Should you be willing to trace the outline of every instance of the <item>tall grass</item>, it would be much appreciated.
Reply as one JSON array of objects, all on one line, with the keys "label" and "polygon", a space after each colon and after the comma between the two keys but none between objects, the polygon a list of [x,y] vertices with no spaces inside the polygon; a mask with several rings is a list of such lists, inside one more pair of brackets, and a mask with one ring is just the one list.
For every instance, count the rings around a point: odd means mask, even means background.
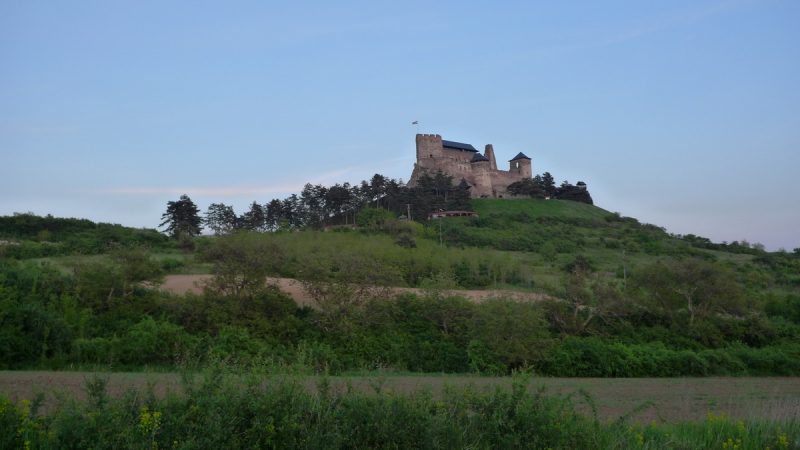
[{"label": "tall grass", "polygon": [[651,405],[644,404],[616,420],[598,421],[592,397],[585,393],[578,394],[589,407],[589,415],[576,412],[577,398],[546,395],[544,388],[531,388],[527,375],[517,375],[510,387],[450,388],[437,395],[423,389],[410,394],[397,394],[388,389],[380,376],[371,382],[372,391],[357,390],[347,383],[339,384],[324,376],[309,384],[301,368],[280,368],[261,364],[242,370],[217,364],[199,373],[184,372],[182,391],[157,397],[151,388],[128,391],[118,398],[107,395],[104,377],[98,376],[86,382],[87,401],[62,396],[46,412],[42,408],[43,396],[13,404],[6,398],[0,396],[0,448],[336,448],[575,448],[598,449],[657,448],[694,449],[698,448],[777,449],[800,448],[800,424],[796,415],[782,420],[734,420],[723,414],[709,414],[704,422],[631,424],[634,415]]},{"label": "tall grass", "polygon": [[[309,231],[300,233],[292,233],[264,236],[264,239],[271,239],[276,243],[293,259],[303,255],[326,254],[368,257],[387,265],[391,265],[399,270],[405,283],[412,287],[418,286],[420,281],[438,274],[459,271],[457,275],[462,286],[470,288],[509,283],[526,288],[532,287],[534,275],[531,269],[540,259],[537,255],[480,249],[442,246],[432,240],[426,239],[417,239],[417,248],[409,249],[396,245],[394,237],[380,234],[365,236],[359,233],[327,233]],[[290,261],[283,269],[282,275],[289,277],[296,277],[295,268]]]}]

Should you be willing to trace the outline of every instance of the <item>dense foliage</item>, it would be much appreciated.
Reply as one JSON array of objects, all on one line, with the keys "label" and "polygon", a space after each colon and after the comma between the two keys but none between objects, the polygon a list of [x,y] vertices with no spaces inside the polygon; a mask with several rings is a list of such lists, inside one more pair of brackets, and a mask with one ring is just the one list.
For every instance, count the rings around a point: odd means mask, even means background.
[{"label": "dense foliage", "polygon": [[165,235],[151,229],[138,229],[126,227],[118,224],[96,223],[86,219],[58,218],[50,215],[42,217],[31,213],[16,213],[11,216],[0,216],[0,241],[8,242],[4,245],[0,243],[0,257],[22,259],[79,254],[85,255],[103,253],[116,246],[146,246],[150,248],[168,248],[173,246]]},{"label": "dense foliage", "polygon": [[565,180],[559,187],[556,187],[552,176],[548,171],[541,175],[536,175],[529,179],[525,179],[513,183],[508,186],[508,191],[514,196],[520,196],[535,199],[543,199],[547,198],[574,201],[589,204],[593,204],[593,200],[586,188],[585,183],[579,181],[578,185],[573,185],[568,181]]},{"label": "dense foliage", "polygon": [[[203,246],[198,258],[211,264],[213,277],[203,286],[202,294],[171,295],[148,289],[161,278],[161,267],[141,248],[115,250],[107,260],[76,261],[71,275],[47,265],[5,259],[0,268],[1,329],[0,364],[3,368],[60,367],[70,363],[171,364],[183,354],[198,359],[225,357],[248,359],[271,356],[294,362],[301,355],[314,367],[336,371],[381,365],[417,372],[475,372],[504,374],[521,367],[552,376],[625,376],[800,375],[800,302],[796,294],[764,294],[742,282],[744,273],[720,263],[688,256],[636,266],[627,275],[627,288],[617,278],[592,272],[592,261],[575,259],[559,284],[547,286],[551,298],[535,301],[501,295],[475,304],[459,293],[458,286],[512,282],[523,275],[502,259],[476,261],[480,251],[441,247],[426,237],[425,227],[391,220],[374,224],[371,233],[239,233],[216,238]],[[270,275],[288,275],[297,279],[315,302],[314,308],[302,307],[266,279]],[[391,233],[409,233],[420,241],[416,248],[398,245]],[[398,293],[390,286],[421,286],[421,293]]]}]

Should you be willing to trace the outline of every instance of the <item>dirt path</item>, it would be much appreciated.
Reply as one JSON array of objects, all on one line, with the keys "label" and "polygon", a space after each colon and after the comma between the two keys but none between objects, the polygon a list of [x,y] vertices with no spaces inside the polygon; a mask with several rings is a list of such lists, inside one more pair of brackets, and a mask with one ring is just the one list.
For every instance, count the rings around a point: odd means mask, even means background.
[{"label": "dirt path", "polygon": [[[187,292],[200,293],[199,282],[210,277],[212,275],[169,275],[160,289],[179,294],[183,294]],[[528,293],[506,290],[458,290],[457,293],[464,295],[468,298],[473,301],[479,302],[490,296],[499,295],[506,295],[521,299],[541,300],[549,297],[543,294]],[[314,306],[314,302],[303,290],[296,280],[285,278],[269,278],[270,282],[274,282],[278,284],[282,290],[291,295],[297,303],[301,305]],[[395,288],[399,292],[419,292],[418,288]]]}]

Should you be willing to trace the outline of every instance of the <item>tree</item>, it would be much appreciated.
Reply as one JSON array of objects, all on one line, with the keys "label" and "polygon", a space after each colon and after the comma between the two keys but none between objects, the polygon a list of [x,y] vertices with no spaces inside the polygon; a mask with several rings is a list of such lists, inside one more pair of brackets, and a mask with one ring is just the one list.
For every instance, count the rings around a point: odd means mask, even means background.
[{"label": "tree", "polygon": [[254,201],[250,206],[250,210],[243,214],[239,219],[240,227],[249,231],[253,231],[262,232],[267,231],[267,218],[266,209]]},{"label": "tree", "polygon": [[732,273],[722,266],[696,258],[688,258],[684,260],[670,260],[645,266],[635,274],[634,280],[638,286],[644,289],[646,296],[659,308],[675,319],[681,313],[687,314],[689,325],[693,324],[695,320],[707,318],[714,313],[743,313],[742,293]]},{"label": "tree", "polygon": [[451,333],[469,329],[467,321],[471,318],[476,304],[468,300],[465,296],[454,291],[458,284],[449,274],[439,273],[438,275],[422,280],[420,284],[422,293],[420,309],[420,315],[434,324],[447,336]]},{"label": "tree", "polygon": [[398,284],[401,279],[399,272],[392,266],[369,257],[349,254],[326,255],[317,253],[298,260],[298,281],[304,290],[314,301],[318,308],[315,321],[322,329],[347,335],[360,328],[362,329],[380,321],[384,313],[384,304],[394,295],[391,286]]},{"label": "tree", "polygon": [[131,301],[137,287],[153,288],[163,283],[164,279],[158,261],[152,258],[148,250],[143,247],[131,247],[129,248],[117,248],[110,251],[108,260],[81,260],[73,262],[71,266],[75,281],[75,294],[81,306],[87,307],[98,313],[112,313],[118,315],[132,314],[136,315],[149,311],[151,298],[139,299],[135,302]]},{"label": "tree", "polygon": [[564,300],[556,299],[550,299],[540,303],[545,311],[551,324],[565,334],[576,336],[593,332],[588,328],[596,316],[607,323],[612,319],[622,320],[630,314],[630,306],[626,300],[611,281],[595,278],[593,282],[586,271],[574,268],[564,281]]},{"label": "tree", "polygon": [[227,206],[223,203],[212,203],[205,214],[205,222],[207,226],[213,230],[215,234],[226,234],[231,232],[237,228],[237,217],[232,206]]},{"label": "tree", "polygon": [[164,275],[162,274],[161,267],[158,261],[152,258],[150,253],[145,247],[132,247],[128,248],[120,248],[111,251],[109,255],[119,268],[119,279],[122,283],[122,290],[121,295],[124,301],[134,292],[135,287],[147,286],[152,288],[161,285],[164,281]]},{"label": "tree", "polygon": [[332,216],[343,216],[345,224],[348,224],[347,214],[351,208],[352,198],[352,191],[349,183],[336,184],[327,190],[325,203],[326,207],[326,219]]},{"label": "tree", "polygon": [[552,343],[542,312],[535,303],[528,301],[520,301],[502,297],[494,297],[486,299],[476,307],[470,322],[470,329],[473,340],[470,344],[472,348],[470,358],[474,361],[477,348],[485,347],[505,366],[512,369],[540,363],[545,359],[547,349]]},{"label": "tree", "polygon": [[326,200],[328,189],[322,185],[314,185],[307,183],[301,192],[300,199],[303,209],[305,210],[307,222],[305,225],[317,229],[322,227],[325,218]]},{"label": "tree", "polygon": [[542,182],[542,186],[546,194],[552,196],[555,192],[555,184],[554,177],[548,172],[544,172],[541,177]]},{"label": "tree", "polygon": [[202,229],[202,220],[199,216],[200,210],[186,194],[181,196],[179,201],[169,201],[167,210],[162,216],[163,222],[158,226],[161,227],[167,225],[165,232],[175,237],[182,233],[186,233],[192,236],[199,235]]},{"label": "tree", "polygon": [[295,194],[293,194],[282,201],[282,210],[283,214],[282,218],[286,220],[291,228],[300,228],[305,226],[307,214],[302,206],[301,199]]},{"label": "tree", "polygon": [[181,320],[193,328],[206,330],[216,333],[227,327],[242,327],[254,337],[259,338],[271,337],[283,342],[295,334],[300,327],[299,320],[293,315],[298,304],[268,276],[277,272],[286,260],[283,250],[266,235],[241,231],[237,233],[222,236],[212,242],[199,256],[200,261],[213,263],[212,276],[200,284],[203,290],[202,296],[187,296],[182,309],[179,305]]},{"label": "tree", "polygon": [[266,226],[268,231],[273,231],[277,230],[279,220],[284,217],[283,210],[283,206],[281,201],[277,199],[273,199],[264,207],[265,211],[265,216]]},{"label": "tree", "polygon": [[374,174],[369,183],[369,191],[373,199],[376,203],[376,208],[380,207],[380,200],[384,197],[387,185],[387,180],[385,176],[378,174]]},{"label": "tree", "polygon": [[282,249],[272,241],[265,239],[263,235],[240,232],[218,238],[199,255],[199,261],[213,263],[212,276],[203,283],[204,291],[238,300],[254,296],[267,286],[267,278],[272,273],[276,273],[283,263],[285,259]]},{"label": "tree", "polygon": [[511,183],[508,187],[509,193],[514,196],[526,196],[537,199],[543,199],[545,196],[545,192],[543,179],[541,175],[536,175],[530,179],[526,178],[522,180]]},{"label": "tree", "polygon": [[569,181],[565,180],[558,189],[555,190],[555,197],[561,200],[567,200],[589,204],[594,204],[591,196],[584,186],[578,186],[572,185]]}]

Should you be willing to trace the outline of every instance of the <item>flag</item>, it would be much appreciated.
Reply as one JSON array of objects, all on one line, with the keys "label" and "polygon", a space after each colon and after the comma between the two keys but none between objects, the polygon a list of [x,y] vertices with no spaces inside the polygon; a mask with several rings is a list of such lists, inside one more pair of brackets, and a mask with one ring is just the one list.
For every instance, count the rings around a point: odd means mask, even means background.
[{"label": "flag", "polygon": [[412,125],[417,125],[418,123],[418,121],[414,121],[413,120]]}]

